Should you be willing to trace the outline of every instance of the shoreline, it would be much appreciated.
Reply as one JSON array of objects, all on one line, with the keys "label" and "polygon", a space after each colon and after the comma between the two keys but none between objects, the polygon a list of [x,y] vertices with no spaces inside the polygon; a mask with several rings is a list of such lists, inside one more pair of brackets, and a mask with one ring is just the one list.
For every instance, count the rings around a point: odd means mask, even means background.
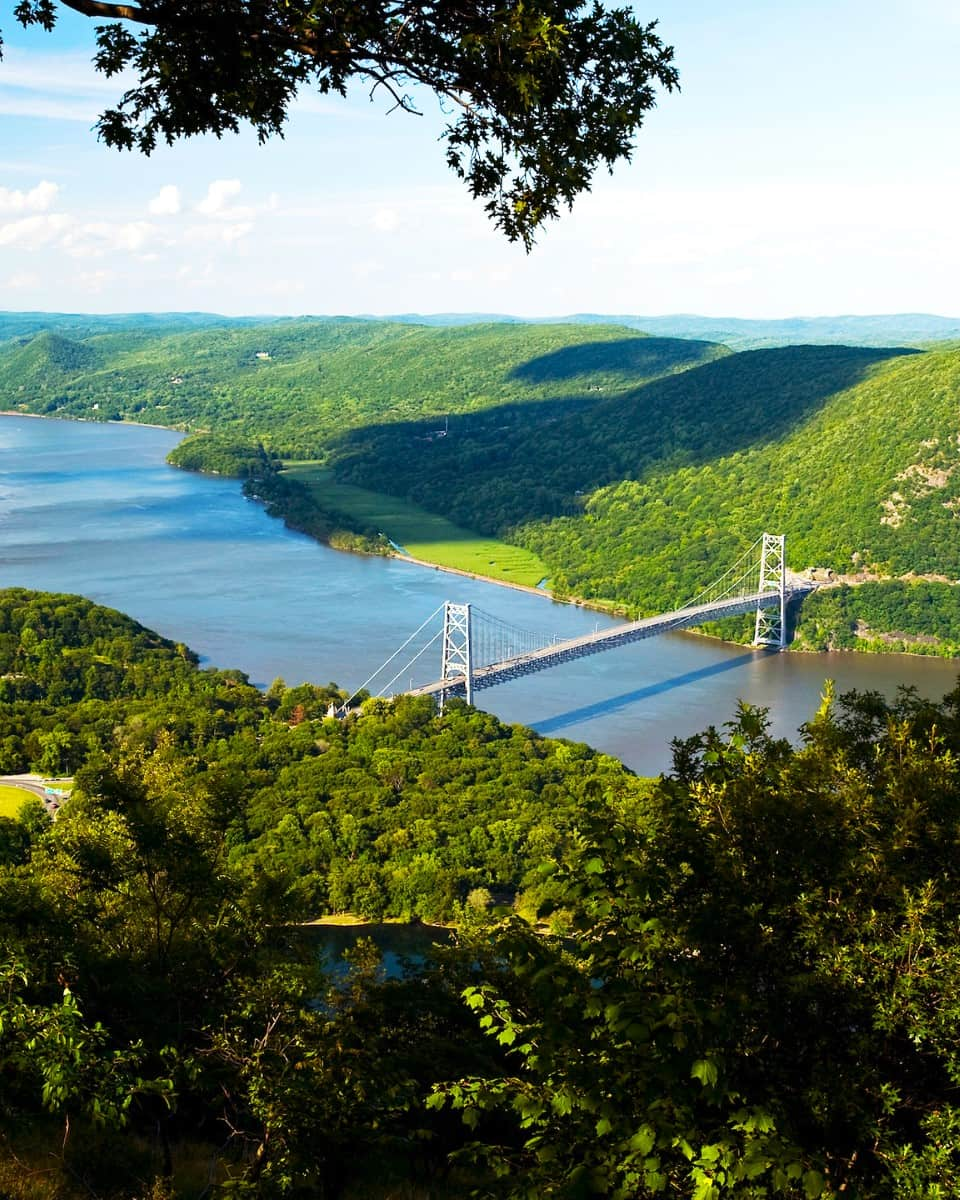
[{"label": "shoreline", "polygon": [[387,557],[422,567],[431,568],[442,572],[489,583],[545,598],[555,603],[587,607],[586,601],[558,599],[547,589],[496,578],[467,570],[420,559],[401,551],[391,550]]},{"label": "shoreline", "polygon": [[594,603],[584,598],[560,599],[548,590],[518,583],[416,558],[406,553],[391,551],[388,557],[414,565],[439,571],[514,590],[544,598],[556,604],[577,607],[627,621],[631,618],[621,610],[604,606],[603,603]]},{"label": "shoreline", "polygon": [[150,428],[187,436],[188,431],[174,426],[130,420],[124,420],[106,419],[102,421],[80,416],[65,416],[54,414],[45,414],[26,412],[18,410],[0,410],[0,417],[6,416],[45,420],[59,420],[90,424],[115,424],[124,426]]},{"label": "shoreline", "polygon": [[[360,554],[364,557],[387,557],[421,568],[430,569],[543,598],[555,604],[577,607],[629,622],[630,615],[612,602],[594,601],[579,597],[558,598],[549,590],[422,559],[391,547],[388,553],[377,555],[359,548],[339,548],[284,520],[284,524],[317,544],[342,553]],[[0,416],[23,417],[39,420],[60,420],[91,424],[137,426],[185,436],[187,431],[171,426],[132,420],[93,420],[89,418],[25,412],[18,410],[0,410]],[[825,651],[787,645],[782,652],[805,654],[833,653],[884,656],[901,655],[916,659],[937,659],[949,662],[955,656],[925,653],[915,650],[863,650],[856,647],[843,647]],[[748,643],[728,641],[716,635],[693,630],[683,630],[693,636],[720,642],[725,645],[741,647]],[[257,497],[249,497],[266,510],[265,502]],[[849,580],[850,587],[863,581]],[[186,469],[169,464],[174,471]],[[835,584],[849,581],[841,577]]]}]

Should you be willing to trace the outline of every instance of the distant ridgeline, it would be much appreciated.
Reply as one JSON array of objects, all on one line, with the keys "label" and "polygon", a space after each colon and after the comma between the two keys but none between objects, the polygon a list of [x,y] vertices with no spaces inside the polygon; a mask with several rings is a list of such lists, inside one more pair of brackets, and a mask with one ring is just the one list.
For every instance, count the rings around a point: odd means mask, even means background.
[{"label": "distant ridgeline", "polygon": [[[796,645],[960,654],[960,428],[960,347],[945,341],[921,349],[910,342],[958,336],[958,323],[929,317],[839,318],[833,322],[744,323],[688,318],[649,319],[659,337],[587,316],[581,324],[495,321],[463,326],[456,317],[383,321],[352,319],[227,320],[198,314],[98,318],[5,314],[0,329],[0,407],[55,416],[144,421],[186,430],[190,435],[170,456],[175,465],[244,478],[248,490],[291,524],[331,543],[383,553],[392,532],[350,505],[351,485],[420,505],[470,530],[521,546],[546,563],[553,591],[645,615],[684,602],[765,529],[786,532],[789,565],[859,585],[824,590],[805,602],[796,633]],[[732,346],[807,335],[826,344],[846,335],[865,345],[784,345],[741,351],[693,335],[728,330]],[[305,483],[304,463],[322,468],[335,501]],[[282,468],[299,462],[296,479]]]}]

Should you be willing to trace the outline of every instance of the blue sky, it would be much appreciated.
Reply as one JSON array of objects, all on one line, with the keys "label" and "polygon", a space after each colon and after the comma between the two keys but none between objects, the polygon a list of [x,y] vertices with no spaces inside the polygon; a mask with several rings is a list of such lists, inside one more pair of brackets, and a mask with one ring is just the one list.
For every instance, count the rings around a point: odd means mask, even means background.
[{"label": "blue sky", "polygon": [[347,100],[306,96],[297,104],[285,138],[260,147],[252,135],[189,141],[145,159],[99,145],[90,127],[118,90],[89,67],[90,23],[68,13],[54,36],[19,31],[3,5],[5,46],[0,78],[0,308],[70,311],[201,310],[231,313],[509,312],[528,316],[587,312],[654,314],[680,312],[759,317],[921,311],[960,316],[960,70],[960,8],[954,0],[811,1],[804,5],[681,0],[636,9],[675,46],[682,91],[662,97],[641,131],[633,162],[597,179],[593,192],[543,232],[531,255],[505,242],[444,166],[438,106],[423,96],[424,117],[385,114],[389,104],[360,88]]}]

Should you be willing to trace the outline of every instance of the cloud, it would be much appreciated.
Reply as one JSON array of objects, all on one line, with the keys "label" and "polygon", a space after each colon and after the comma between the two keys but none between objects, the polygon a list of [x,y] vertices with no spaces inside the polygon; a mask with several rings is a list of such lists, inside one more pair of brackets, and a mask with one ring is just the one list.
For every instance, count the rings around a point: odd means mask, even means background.
[{"label": "cloud", "polygon": [[98,96],[100,100],[109,95],[119,95],[130,86],[134,77],[131,71],[109,78],[95,70],[88,56],[81,53],[39,53],[34,47],[27,51],[11,46],[5,47],[2,80],[3,88],[14,88],[49,93]]},{"label": "cloud", "polygon": [[59,192],[59,186],[49,181],[42,181],[29,191],[15,190],[0,187],[0,213],[45,212],[51,207]]},{"label": "cloud", "polygon": [[91,125],[96,121],[99,115],[98,109],[91,103],[83,100],[69,101],[59,101],[40,96],[11,94],[0,95],[0,115],[14,117],[39,118],[80,122]]},{"label": "cloud", "polygon": [[232,224],[225,227],[220,231],[221,240],[225,242],[231,242],[236,241],[249,234],[254,229],[253,222],[247,221]]},{"label": "cloud", "polygon": [[39,214],[0,225],[0,245],[17,246],[28,249],[36,249],[60,238],[73,224],[72,219],[64,214]]},{"label": "cloud", "polygon": [[388,233],[396,231],[400,224],[400,217],[396,210],[389,208],[379,208],[373,216],[371,223],[373,228],[381,232]]},{"label": "cloud", "polygon": [[179,188],[175,185],[164,185],[156,196],[149,202],[148,210],[151,215],[175,215],[181,211],[181,198]]},{"label": "cloud", "polygon": [[101,269],[91,272],[81,272],[76,278],[76,283],[87,292],[98,294],[104,290],[105,286],[113,282],[116,278],[115,272],[105,269]]},{"label": "cloud", "polygon": [[205,246],[209,246],[216,243],[223,243],[228,244],[236,242],[253,231],[255,224],[251,221],[240,221],[218,226],[202,225],[193,225],[184,232],[183,239],[185,244],[199,244]]},{"label": "cloud", "polygon": [[40,285],[41,281],[41,276],[32,272],[23,271],[12,274],[5,280],[5,286],[11,290],[18,290],[29,289]]},{"label": "cloud", "polygon": [[234,220],[245,219],[252,215],[252,209],[245,207],[231,205],[230,201],[240,193],[242,186],[239,180],[217,180],[210,183],[205,198],[196,206],[195,211],[203,215]]},{"label": "cloud", "polygon": [[351,272],[354,278],[360,280],[366,280],[375,275],[381,273],[384,269],[384,264],[378,260],[372,259],[364,259],[351,264]]},{"label": "cloud", "polygon": [[63,249],[75,258],[101,257],[114,252],[138,253],[155,240],[159,233],[158,227],[150,222],[138,221],[114,223],[99,221],[76,226],[67,233],[62,242]]},{"label": "cloud", "polygon": [[97,73],[88,58],[80,54],[41,54],[33,49],[28,53],[12,46],[5,48],[2,74],[0,78],[0,114],[14,116],[93,123],[105,107],[117,100],[130,85],[131,77],[127,74],[109,79]]}]

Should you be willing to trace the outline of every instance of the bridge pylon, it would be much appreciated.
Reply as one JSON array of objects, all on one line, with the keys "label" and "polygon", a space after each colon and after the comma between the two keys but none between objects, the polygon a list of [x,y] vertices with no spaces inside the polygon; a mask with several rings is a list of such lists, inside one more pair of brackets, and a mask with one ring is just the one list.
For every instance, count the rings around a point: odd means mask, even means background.
[{"label": "bridge pylon", "polygon": [[[447,601],[444,606],[444,620],[441,677],[442,682],[464,679],[466,703],[473,704],[473,672],[470,604],[458,604]],[[443,689],[440,694],[439,707],[442,712],[447,692]]]},{"label": "bridge pylon", "polygon": [[754,645],[782,648],[786,646],[786,597],[785,536],[763,533],[758,593],[762,596],[776,593],[779,597],[779,605],[766,607],[757,604]]}]

